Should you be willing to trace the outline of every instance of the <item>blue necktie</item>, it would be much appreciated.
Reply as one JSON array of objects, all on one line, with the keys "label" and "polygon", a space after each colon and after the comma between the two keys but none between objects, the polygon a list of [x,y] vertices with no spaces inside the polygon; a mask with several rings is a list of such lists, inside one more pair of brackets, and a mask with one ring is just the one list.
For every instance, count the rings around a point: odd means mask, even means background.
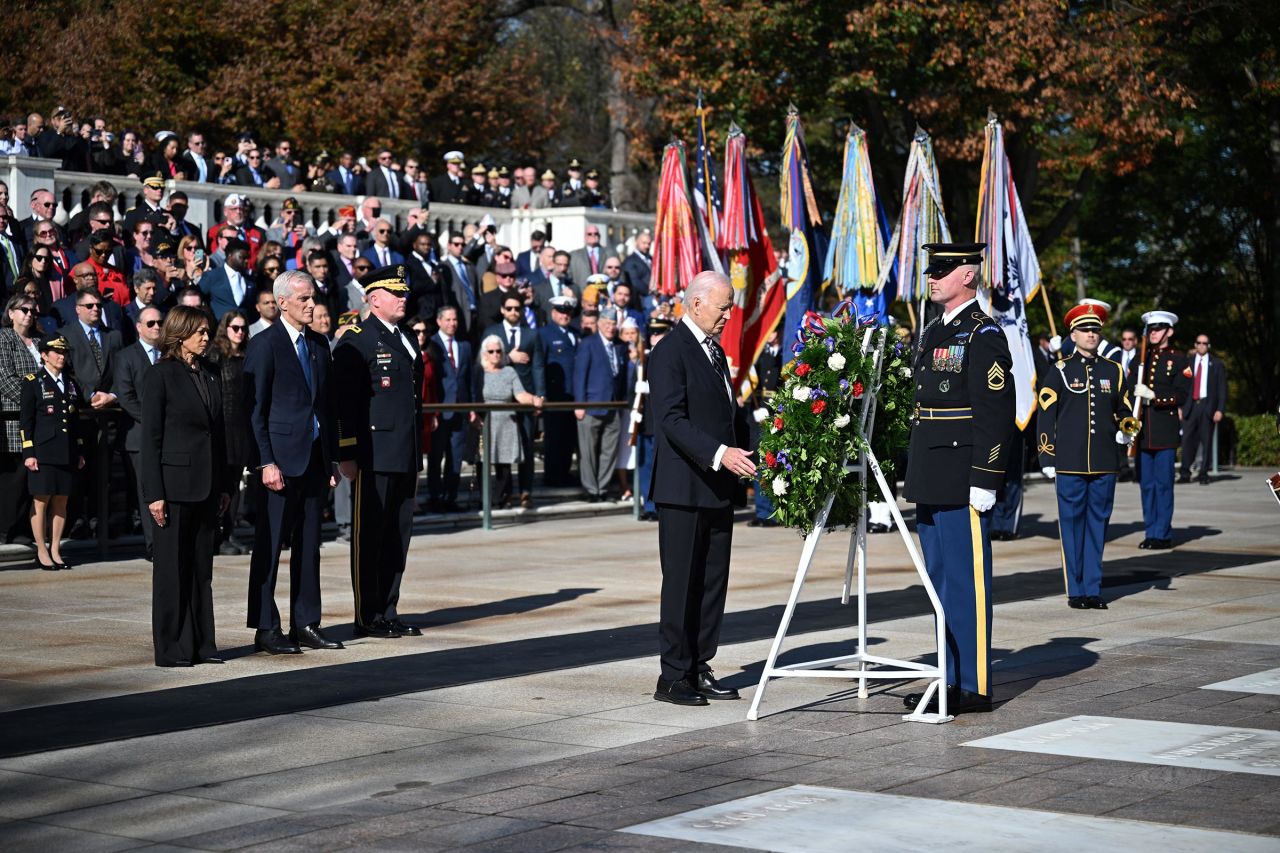
[{"label": "blue necktie", "polygon": [[460,261],[455,261],[455,267],[457,271],[465,292],[468,298],[469,306],[475,308],[475,298],[464,264]]},{"label": "blue necktie", "polygon": [[[309,351],[304,332],[298,336],[296,344],[298,357],[305,380],[314,401],[315,391],[310,361]],[[313,440],[319,437],[319,428],[318,419],[313,413]]]}]

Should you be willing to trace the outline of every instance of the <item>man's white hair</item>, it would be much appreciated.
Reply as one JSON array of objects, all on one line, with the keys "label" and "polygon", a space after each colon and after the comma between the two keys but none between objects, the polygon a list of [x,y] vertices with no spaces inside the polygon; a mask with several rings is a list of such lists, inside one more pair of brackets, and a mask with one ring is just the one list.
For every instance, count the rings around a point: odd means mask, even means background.
[{"label": "man's white hair", "polygon": [[277,300],[293,297],[295,289],[305,284],[314,287],[315,281],[311,275],[303,270],[288,270],[279,274],[273,282],[272,291]]},{"label": "man's white hair", "polygon": [[722,273],[711,270],[704,270],[693,277],[685,291],[684,298],[686,302],[696,298],[706,300],[714,289],[721,287],[731,288],[732,284],[728,276]]}]

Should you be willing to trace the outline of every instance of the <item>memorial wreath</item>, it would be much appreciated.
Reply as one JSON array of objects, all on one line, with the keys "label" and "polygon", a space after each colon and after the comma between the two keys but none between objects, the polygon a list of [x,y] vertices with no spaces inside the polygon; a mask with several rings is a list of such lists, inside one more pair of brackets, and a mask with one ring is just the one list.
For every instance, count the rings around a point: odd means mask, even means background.
[{"label": "memorial wreath", "polygon": [[[907,448],[911,426],[912,383],[910,349],[886,327],[857,323],[850,302],[842,302],[828,318],[809,311],[792,347],[795,358],[788,364],[782,386],[777,392],[760,432],[758,485],[774,503],[774,520],[807,536],[828,496],[835,494],[826,528],[830,529],[856,524],[865,504],[865,489],[857,477],[845,470],[846,462],[853,462],[869,448],[873,450],[888,483],[894,480],[894,462]],[[874,394],[877,408],[871,436],[862,435],[860,419],[861,403],[867,394]],[[884,341],[883,365],[877,376],[876,351]],[[872,338],[864,352],[864,339],[870,329]]]}]

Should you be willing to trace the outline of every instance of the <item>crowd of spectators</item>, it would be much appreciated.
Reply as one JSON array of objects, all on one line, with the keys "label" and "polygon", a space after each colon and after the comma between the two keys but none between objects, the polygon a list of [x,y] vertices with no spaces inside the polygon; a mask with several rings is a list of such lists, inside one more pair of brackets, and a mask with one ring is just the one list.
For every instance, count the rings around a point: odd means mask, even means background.
[{"label": "crowd of spectators", "polygon": [[[137,435],[141,414],[141,375],[158,359],[160,326],[175,305],[204,311],[213,337],[201,359],[220,380],[227,463],[237,487],[217,526],[222,553],[243,553],[249,545],[233,536],[237,522],[255,518],[254,453],[247,436],[241,379],[248,340],[280,320],[273,283],[289,270],[305,270],[315,279],[315,311],[309,328],[333,344],[369,312],[362,280],[382,268],[402,265],[409,289],[402,331],[419,345],[425,369],[420,395],[425,403],[516,402],[537,405],[536,412],[438,413],[424,419],[422,445],[427,471],[419,511],[458,511],[462,465],[479,462],[479,424],[490,418],[498,506],[533,506],[535,459],[541,453],[547,486],[581,486],[590,501],[631,496],[628,470],[637,464],[628,409],[540,410],[547,401],[628,402],[634,396],[643,340],[651,329],[660,334],[679,313],[679,302],[649,294],[651,235],[642,231],[624,260],[603,245],[601,228],[588,224],[582,249],[562,251],[536,230],[527,246],[502,246],[496,227],[484,219],[440,235],[432,229],[429,201],[529,207],[606,205],[597,174],[572,161],[562,185],[550,171],[466,168],[460,152],[449,152],[443,173],[429,180],[412,157],[400,164],[388,150],[366,162],[344,152],[333,163],[292,161],[290,141],[280,140],[266,161],[250,137],[239,140],[235,150],[205,154],[203,136],[188,133],[185,151],[174,134],[159,134],[149,155],[134,132],[115,136],[101,120],[79,124],[61,108],[46,127],[38,115],[8,125],[0,153],[61,158],[63,168],[103,172],[81,209],[61,218],[53,194],[44,188],[17,200],[0,181],[0,294],[7,303],[0,343],[0,403],[9,418],[5,459],[0,466],[0,541],[27,541],[30,512],[16,422],[22,379],[42,368],[41,342],[61,337],[67,342],[66,372],[75,379],[80,409],[111,413],[86,422],[83,469],[76,472],[67,513],[69,535],[86,538],[110,518],[111,532],[142,532],[151,556],[154,529],[143,501]],[[286,199],[271,222],[259,217],[236,185],[364,195],[320,228],[305,221],[295,199]],[[188,197],[165,189],[170,178],[234,184],[222,199],[222,219],[206,229],[187,221]],[[351,524],[350,487],[339,482],[328,510],[345,534]],[[128,494],[132,512],[121,514],[94,487],[105,459],[115,495]],[[418,198],[422,203],[400,224],[381,213],[385,198]],[[141,177],[139,201],[121,214],[124,183],[104,176],[124,174]]]}]

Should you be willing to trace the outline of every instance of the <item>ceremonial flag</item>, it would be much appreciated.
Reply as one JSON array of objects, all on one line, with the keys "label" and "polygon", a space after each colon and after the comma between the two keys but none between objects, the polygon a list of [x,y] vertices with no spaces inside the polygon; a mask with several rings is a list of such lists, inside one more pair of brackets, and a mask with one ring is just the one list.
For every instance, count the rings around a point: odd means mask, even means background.
[{"label": "ceremonial flag", "polygon": [[888,317],[883,282],[880,276],[881,268],[886,262],[885,240],[887,236],[882,209],[878,203],[869,161],[865,132],[852,124],[846,139],[841,190],[832,224],[831,243],[825,259],[824,278],[832,283],[841,295],[853,300],[860,321],[874,316],[882,322]]},{"label": "ceremonial flag", "polygon": [[[923,245],[935,242],[952,242],[945,218],[936,163],[928,134],[918,128],[911,145],[904,182],[902,210],[886,253],[895,257],[898,286],[898,297],[912,305],[923,302],[929,295],[927,280],[924,271],[929,264]],[[882,288],[891,271],[891,265],[881,267],[879,284]]]},{"label": "ceremonial flag", "polygon": [[1039,292],[1041,271],[1011,172],[1003,141],[1002,129],[995,115],[990,113],[985,130],[985,147],[980,182],[975,240],[987,244],[986,256],[978,298],[984,310],[1000,323],[1006,336],[1013,361],[1013,371],[1016,381],[1016,417],[1020,430],[1029,423],[1035,411],[1035,366],[1025,307]]},{"label": "ceremonial flag", "polygon": [[712,162],[712,152],[708,144],[705,123],[707,111],[703,105],[701,92],[699,90],[696,111],[696,128],[697,146],[695,154],[693,197],[696,208],[700,249],[702,253],[704,268],[724,272],[723,262],[717,250],[717,235],[721,206],[721,198]]},{"label": "ceremonial flag", "polygon": [[690,200],[683,144],[677,140],[665,146],[660,179],[655,220],[651,291],[669,297],[686,288],[694,276],[701,270],[697,229],[694,210]]},{"label": "ceremonial flag", "polygon": [[725,156],[725,182],[726,192],[716,248],[724,253],[734,294],[734,307],[719,340],[729,365],[731,386],[743,394],[749,393],[752,386],[750,372],[770,334],[780,321],[785,307],[785,294],[772,244],[765,228],[764,216],[747,167],[745,136],[735,124],[730,127]]},{"label": "ceremonial flag", "polygon": [[789,232],[785,324],[783,339],[785,360],[789,362],[794,356],[790,346],[796,339],[806,313],[814,308],[822,285],[822,269],[826,254],[826,238],[812,188],[802,128],[797,110],[793,106],[788,109],[786,133],[782,156],[780,204],[782,224]]}]

